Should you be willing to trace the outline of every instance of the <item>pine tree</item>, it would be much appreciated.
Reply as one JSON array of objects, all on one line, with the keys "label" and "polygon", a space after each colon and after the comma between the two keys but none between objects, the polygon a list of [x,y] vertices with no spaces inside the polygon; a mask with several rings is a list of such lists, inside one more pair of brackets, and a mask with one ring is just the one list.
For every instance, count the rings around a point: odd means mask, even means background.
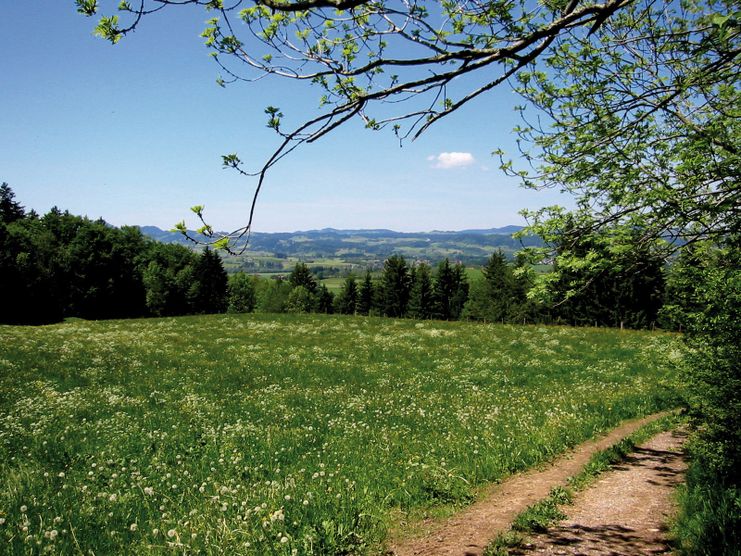
[{"label": "pine tree", "polygon": [[316,296],[316,309],[318,313],[331,314],[334,312],[334,294],[329,290],[325,284],[320,284]]},{"label": "pine tree", "polygon": [[418,319],[428,319],[432,318],[433,308],[433,291],[430,267],[425,262],[415,266],[410,295],[409,308],[409,316]]},{"label": "pine tree", "polygon": [[520,286],[514,276],[513,271],[503,252],[500,250],[491,256],[482,270],[483,278],[474,283],[463,312],[465,318],[493,322],[507,321],[513,319],[513,310],[518,304],[518,290]]},{"label": "pine tree", "polygon": [[364,279],[360,287],[357,308],[357,312],[362,315],[369,315],[373,308],[375,294],[375,290],[370,271],[367,271]]},{"label": "pine tree", "polygon": [[359,292],[356,281],[355,276],[351,274],[346,277],[346,278],[341,291],[336,299],[337,312],[343,314],[354,314],[358,308],[359,302]]},{"label": "pine tree", "polygon": [[459,262],[453,268],[453,292],[450,303],[450,318],[454,320],[459,319],[461,315],[469,294],[469,285],[465,270],[465,266]]},{"label": "pine tree", "polygon": [[298,262],[289,276],[289,284],[293,287],[303,286],[306,290],[312,294],[316,294],[318,286],[316,280],[308,266],[304,263]]},{"label": "pine tree", "polygon": [[0,186],[0,223],[4,223],[9,224],[23,218],[25,214],[22,206],[14,200],[15,194],[7,183],[3,182]]},{"label": "pine tree", "polygon": [[449,320],[451,317],[451,303],[454,292],[454,278],[453,271],[447,258],[446,258],[438,264],[434,285],[434,317],[443,320]]},{"label": "pine tree", "polygon": [[406,261],[402,255],[393,255],[385,261],[381,284],[382,300],[382,308],[384,315],[392,317],[403,317],[406,313],[409,300],[409,296],[411,284],[411,279]]}]

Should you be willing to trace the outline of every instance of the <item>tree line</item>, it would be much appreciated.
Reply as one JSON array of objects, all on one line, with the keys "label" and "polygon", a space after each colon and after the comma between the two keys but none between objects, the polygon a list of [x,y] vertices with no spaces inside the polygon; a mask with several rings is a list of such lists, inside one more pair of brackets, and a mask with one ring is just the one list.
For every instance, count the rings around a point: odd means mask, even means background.
[{"label": "tree line", "polygon": [[183,246],[158,243],[147,238],[135,227],[114,228],[102,220],[93,220],[53,208],[41,217],[33,211],[26,212],[14,198],[14,194],[7,183],[0,185],[0,288],[6,293],[0,314],[0,322],[18,324],[39,324],[56,322],[68,317],[99,319],[162,316],[220,312],[227,309],[227,275],[218,254],[208,250],[197,253]]},{"label": "tree line", "polygon": [[[665,269],[660,259],[641,249],[631,250],[613,260],[598,274],[588,276],[573,269],[559,273],[560,279],[549,285],[555,298],[562,298],[577,283],[585,284],[563,302],[550,304],[531,300],[528,293],[532,285],[532,269],[523,256],[511,261],[500,251],[491,255],[478,279],[469,280],[464,264],[446,259],[433,267],[425,262],[410,263],[402,255],[392,255],[385,261],[379,278],[368,271],[362,276],[348,275],[336,296],[320,282],[305,263],[297,263],[287,278],[269,279],[238,272],[227,276],[219,255],[208,249],[196,252],[181,245],[160,243],[147,238],[135,227],[114,228],[101,220],[91,220],[54,208],[42,216],[24,210],[7,184],[0,186],[0,287],[14,295],[7,296],[0,318],[5,323],[32,324],[55,322],[68,317],[94,319],[146,317],[228,312],[272,312],[356,314],[418,319],[465,320],[510,323],[551,323],[638,328],[656,326],[665,295]],[[570,241],[569,249],[599,250],[599,245],[592,240],[576,245]],[[669,317],[663,324],[677,326]]]}]

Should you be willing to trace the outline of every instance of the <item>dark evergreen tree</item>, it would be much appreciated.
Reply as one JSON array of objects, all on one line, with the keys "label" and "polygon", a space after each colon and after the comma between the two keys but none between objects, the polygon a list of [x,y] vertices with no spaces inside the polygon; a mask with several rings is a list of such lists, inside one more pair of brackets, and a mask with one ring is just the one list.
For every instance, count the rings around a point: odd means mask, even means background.
[{"label": "dark evergreen tree", "polygon": [[411,283],[411,279],[408,267],[403,256],[399,255],[393,255],[385,261],[381,283],[382,309],[384,315],[392,317],[402,317],[406,314],[409,298]]},{"label": "dark evergreen tree", "polygon": [[316,296],[316,312],[327,314],[332,314],[334,310],[334,294],[327,288],[325,284],[320,284]]},{"label": "dark evergreen tree", "polygon": [[305,263],[298,262],[290,274],[288,279],[291,286],[294,287],[303,286],[307,291],[313,295],[317,294],[318,286],[316,280],[311,271]]},{"label": "dark evergreen tree", "polygon": [[5,181],[0,186],[0,223],[10,224],[11,223],[21,219],[25,216],[24,209],[20,204],[14,201],[15,195],[11,188]]},{"label": "dark evergreen tree", "polygon": [[434,308],[433,313],[434,317],[443,320],[454,320],[460,317],[463,307],[468,297],[468,284],[465,272],[465,268],[461,263],[451,266],[447,258],[439,263],[434,283]]},{"label": "dark evergreen tree", "polygon": [[434,317],[443,320],[449,320],[451,315],[450,306],[454,286],[453,283],[453,273],[448,259],[446,258],[438,264],[434,282]]},{"label": "dark evergreen tree", "polygon": [[362,315],[369,315],[373,309],[375,294],[374,289],[375,291],[370,271],[367,271],[364,279],[360,287],[357,308],[357,312]]},{"label": "dark evergreen tree", "polygon": [[189,290],[189,299],[193,313],[221,313],[227,310],[227,298],[228,278],[220,256],[208,248],[201,253],[193,267],[193,281]]},{"label": "dark evergreen tree", "polygon": [[432,318],[434,304],[433,289],[430,266],[425,263],[421,263],[414,268],[412,284],[410,295],[409,308],[409,316],[418,319],[428,319]]},{"label": "dark evergreen tree", "polygon": [[459,262],[453,267],[453,294],[450,300],[450,318],[454,320],[459,319],[461,315],[469,294],[469,285],[464,265]]},{"label": "dark evergreen tree", "polygon": [[337,312],[343,314],[353,314],[357,311],[359,302],[359,292],[355,277],[354,275],[350,274],[346,278],[341,290],[336,299],[335,303]]},{"label": "dark evergreen tree", "polygon": [[520,285],[514,276],[512,267],[508,262],[504,253],[500,250],[491,256],[482,270],[483,278],[477,282],[472,291],[464,312],[466,318],[491,322],[502,322],[511,320],[520,300],[518,292]]}]

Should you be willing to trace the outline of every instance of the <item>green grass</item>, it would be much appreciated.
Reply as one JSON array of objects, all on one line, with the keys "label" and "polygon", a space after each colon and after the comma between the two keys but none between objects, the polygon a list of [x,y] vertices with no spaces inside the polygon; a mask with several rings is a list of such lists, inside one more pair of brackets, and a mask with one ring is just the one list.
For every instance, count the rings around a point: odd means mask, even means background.
[{"label": "green grass", "polygon": [[570,504],[572,500],[572,492],[568,489],[559,486],[552,489],[548,497],[527,508],[527,509],[518,515],[512,525],[512,529],[519,532],[545,532],[549,526],[567,517],[561,510],[561,506]]},{"label": "green grass", "polygon": [[335,294],[337,294],[341,291],[345,281],[345,277],[333,277],[321,280],[320,283],[325,285],[329,290]]},{"label": "green grass", "polygon": [[526,327],[308,315],[213,316],[102,322],[77,321],[46,327],[0,327],[0,553],[17,554],[49,550],[61,553],[136,554],[203,551],[230,554],[309,554],[370,553],[381,547],[392,515],[445,504],[466,504],[477,487],[538,463],[626,418],[647,414],[674,404],[673,366],[682,356],[676,337],[664,334],[530,326]]},{"label": "green grass", "polygon": [[482,267],[479,265],[471,267],[467,266],[465,270],[466,276],[469,282],[469,283],[477,281],[483,278]]}]

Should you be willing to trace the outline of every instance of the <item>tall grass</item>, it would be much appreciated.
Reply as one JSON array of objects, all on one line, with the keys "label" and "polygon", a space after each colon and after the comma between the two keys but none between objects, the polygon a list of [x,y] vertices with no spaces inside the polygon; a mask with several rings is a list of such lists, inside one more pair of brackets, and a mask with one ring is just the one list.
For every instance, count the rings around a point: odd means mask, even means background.
[{"label": "tall grass", "polygon": [[0,327],[0,553],[131,553],[198,552],[237,554],[324,554],[373,552],[382,544],[391,513],[444,503],[463,504],[471,498],[476,486],[524,469],[626,419],[674,405],[673,368],[683,353],[672,335],[554,327],[523,327],[342,317],[281,315],[218,316],[70,323],[44,327]]}]

